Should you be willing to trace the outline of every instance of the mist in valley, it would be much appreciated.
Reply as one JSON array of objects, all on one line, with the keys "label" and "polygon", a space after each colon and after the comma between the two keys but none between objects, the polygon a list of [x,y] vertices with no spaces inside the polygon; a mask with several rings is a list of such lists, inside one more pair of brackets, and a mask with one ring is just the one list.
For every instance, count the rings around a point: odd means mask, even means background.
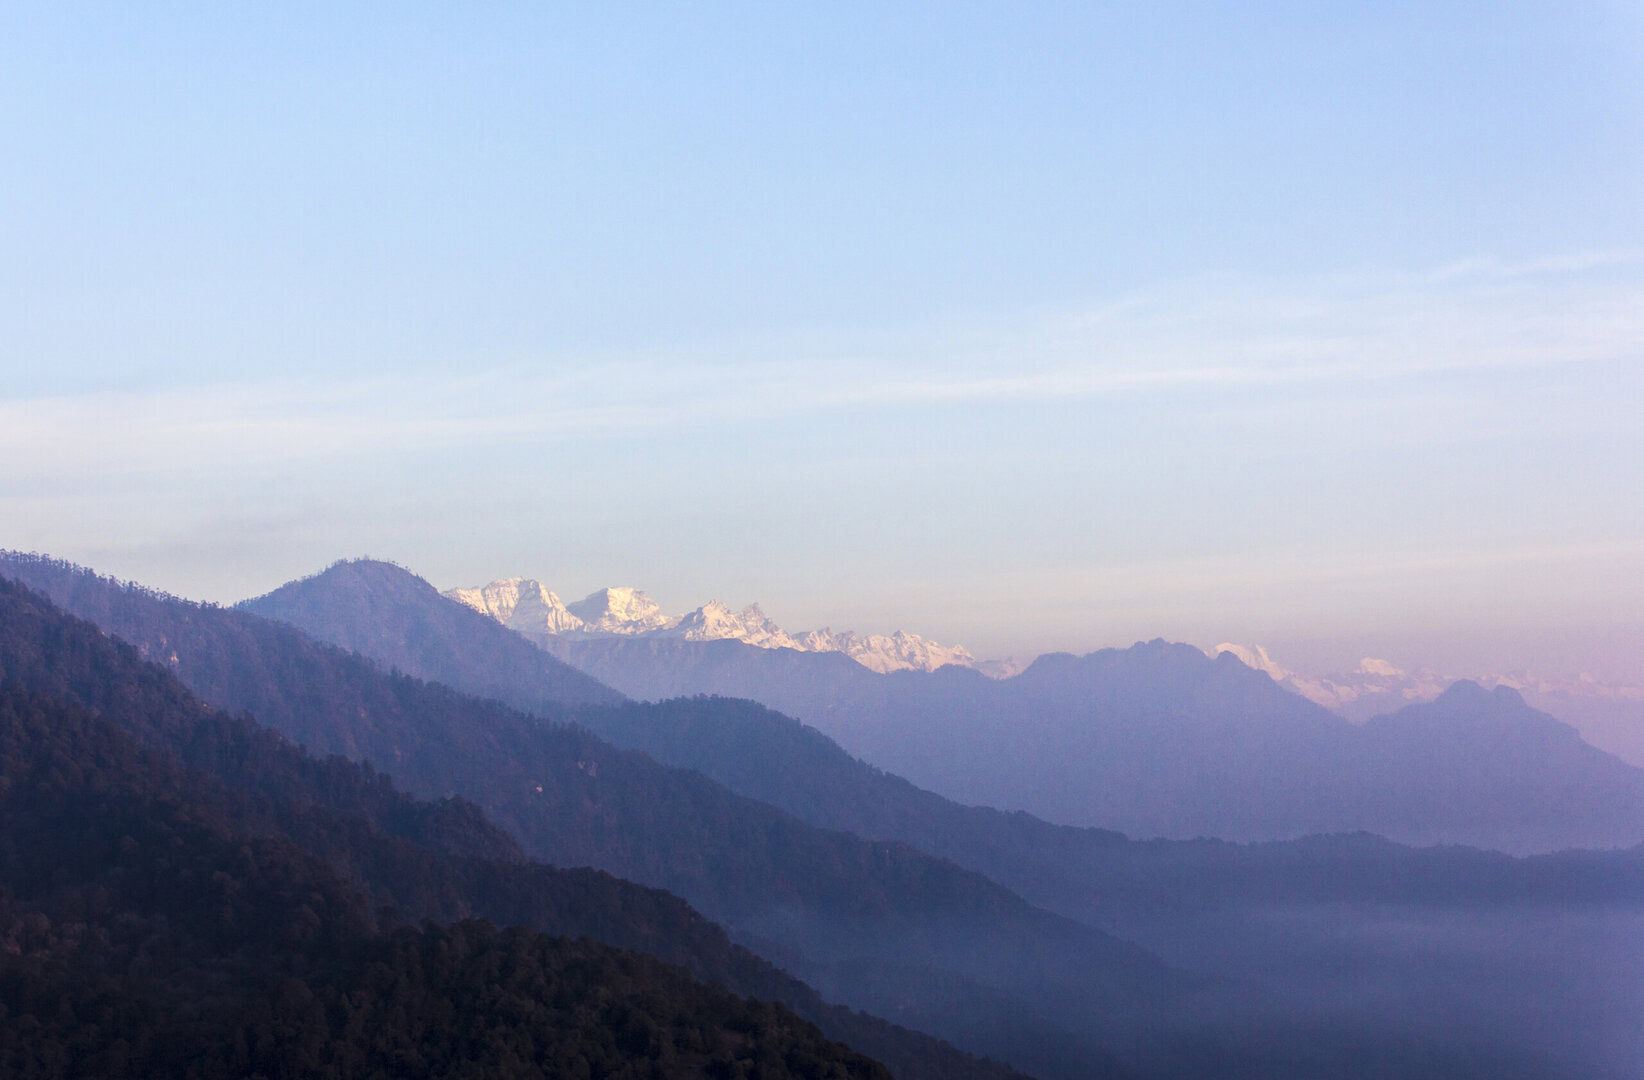
[{"label": "mist in valley", "polygon": [[457,1077],[545,1080],[1644,1080],[1644,11],[1638,4],[1161,4],[683,5],[201,5],[0,5],[0,1077],[33,1080]]}]

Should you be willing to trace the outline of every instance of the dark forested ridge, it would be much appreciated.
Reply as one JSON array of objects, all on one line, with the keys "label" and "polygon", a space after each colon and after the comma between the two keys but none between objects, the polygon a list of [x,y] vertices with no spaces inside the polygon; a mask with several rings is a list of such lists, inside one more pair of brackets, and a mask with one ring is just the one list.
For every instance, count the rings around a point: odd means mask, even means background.
[{"label": "dark forested ridge", "polygon": [[563,935],[584,936],[651,953],[742,994],[783,1001],[830,1032],[890,1063],[899,1077],[1006,1078],[1010,1070],[965,1056],[935,1040],[822,1001],[816,992],[731,943],[723,932],[675,897],[592,870],[562,870],[525,862],[515,846],[473,806],[457,799],[421,804],[396,791],[384,775],[340,758],[319,762],[272,731],[204,707],[160,667],[142,661],[131,647],[70,616],[9,581],[0,580],[0,682],[96,707],[102,740],[146,749],[120,758],[130,774],[140,762],[139,784],[251,836],[290,840],[344,872],[371,910],[392,909],[400,918],[448,921],[478,916]]},{"label": "dark forested ridge", "polygon": [[[1108,963],[1139,979],[1155,973],[1141,952],[1030,907],[1009,891],[975,874],[897,843],[867,843],[847,834],[817,829],[765,804],[738,796],[695,772],[662,767],[643,754],[615,749],[583,727],[546,720],[407,676],[385,672],[363,658],[317,642],[289,627],[242,612],[201,607],[131,589],[64,567],[33,574],[6,563],[5,570],[165,664],[195,692],[217,706],[243,711],[314,751],[370,761],[419,795],[470,797],[533,856],[560,866],[591,865],[680,893],[713,917],[801,936],[805,928],[785,921],[797,909],[812,909],[836,925],[857,924],[856,946],[879,939],[884,949],[937,948],[949,937],[955,949],[1009,947],[1017,954],[1062,953],[1070,966]],[[1009,942],[974,941],[972,935],[1015,934]]]},{"label": "dark forested ridge", "polygon": [[[346,727],[364,712],[384,730],[416,738],[419,724],[430,724],[438,736],[460,742],[469,723],[483,747],[495,721],[532,737],[526,744],[541,759],[545,745],[565,755],[540,774],[566,786],[550,795],[535,821],[537,837],[565,843],[558,864],[592,863],[598,858],[575,857],[599,850],[589,838],[607,835],[643,850],[646,843],[655,844],[658,865],[689,865],[728,847],[701,819],[701,801],[723,813],[745,803],[692,774],[662,769],[639,755],[617,753],[583,731],[530,721],[501,707],[473,701],[445,689],[380,672],[362,660],[312,642],[291,629],[247,615],[188,605],[107,583],[138,611],[173,617],[209,649],[182,642],[182,651],[226,683],[235,683],[234,664],[244,664],[249,673],[241,685],[267,697],[275,712],[323,732],[328,723]],[[934,942],[926,956],[940,956],[945,934],[957,959],[980,964],[1029,934],[1045,933],[1039,948],[1049,954],[1064,946],[1064,963],[1075,964],[1094,947],[1115,950],[1121,962],[1142,957],[1141,975],[1164,970],[1137,950],[1035,911],[991,883],[962,892],[967,875],[950,866],[889,847],[889,859],[859,856],[866,846],[852,838],[817,832],[767,808],[758,807],[767,834],[759,837],[732,819],[725,833],[733,845],[742,834],[750,837],[743,869],[755,898],[779,889],[811,887],[818,876],[867,875],[854,892],[841,893],[843,914],[833,927],[812,922],[812,933],[839,932],[838,924],[885,913],[877,932],[860,938],[869,955],[900,949],[907,955]],[[40,684],[82,694],[88,703],[119,709],[119,702],[169,695],[183,716],[208,713],[159,668],[139,662],[135,652],[76,619],[61,625],[37,611],[13,613],[18,626],[39,625],[8,648],[7,663],[17,670],[32,667]],[[409,844],[392,851],[374,850],[369,859],[350,855],[360,867],[386,866],[384,873],[427,903],[445,897],[439,917],[461,917],[473,909],[475,888],[491,900],[482,912],[502,921],[529,921],[531,894],[520,875],[548,872],[541,866],[506,874],[495,858],[463,872],[479,885],[467,890],[448,883],[442,874],[419,866]],[[785,987],[744,976],[724,980],[744,993],[764,992],[803,1008],[837,1037],[845,1038],[891,1064],[900,1075],[944,1075],[981,1067],[909,1032],[893,1037],[866,1018],[821,1005],[812,993],[787,978]],[[663,806],[654,806],[632,822],[623,819],[624,806],[646,807],[650,783],[658,800],[682,794],[683,824]],[[785,960],[802,959],[803,934],[782,938],[787,923],[771,923],[773,952]],[[93,675],[110,649],[129,655],[116,677],[123,685],[115,690]],[[994,912],[1002,912],[1006,938],[969,932]],[[960,883],[959,904],[982,902],[988,906],[940,918],[956,906],[945,892],[955,880]],[[644,831],[653,819],[666,819],[675,848],[669,848]],[[929,1029],[943,1019],[905,1008],[898,1017]],[[723,971],[698,957],[684,958],[703,976],[720,980]],[[38,663],[42,650],[35,638],[65,639],[49,650],[54,663]],[[964,982],[955,972],[938,970],[924,976],[945,985]],[[268,754],[284,744],[268,734],[255,742],[258,754]],[[618,940],[673,958],[653,940]],[[324,768],[372,774],[354,764],[333,759]],[[899,925],[924,930],[925,941],[896,936]],[[937,918],[919,907],[921,895],[937,897]],[[211,633],[216,615],[227,616],[226,640]],[[201,754],[207,762],[236,755],[217,747]],[[927,1059],[940,1061],[945,1052],[957,1061],[931,1073]],[[26,591],[6,586],[20,608],[28,608]],[[927,878],[904,872],[908,863],[936,871]],[[246,642],[239,635],[248,628],[271,636]],[[792,859],[787,871],[770,871],[772,859]],[[619,910],[631,902],[602,885]],[[808,877],[804,861],[814,853],[819,863]],[[553,787],[533,784],[532,801]],[[809,995],[810,1004],[790,998],[796,990]],[[183,640],[171,625],[165,643]],[[182,730],[184,721],[165,721],[165,727]],[[846,854],[845,860],[829,852],[829,844]],[[601,783],[613,784],[615,795],[606,795]],[[655,894],[617,882],[634,893]],[[448,800],[443,806],[462,808],[465,804]],[[350,790],[343,801],[360,798]],[[825,961],[815,971],[827,975]],[[519,896],[511,907],[501,901]]]},{"label": "dark forested ridge", "polygon": [[633,703],[587,716],[584,720],[616,745],[642,749],[660,761],[698,769],[741,793],[768,801],[818,825],[911,844],[987,874],[1041,905],[1078,918],[1104,920],[1135,909],[1237,907],[1280,903],[1611,904],[1644,902],[1644,846],[1622,851],[1570,851],[1526,857],[1464,847],[1410,847],[1366,833],[1324,835],[1289,841],[1238,843],[1214,839],[1135,841],[1116,832],[1050,824],[1025,813],[959,805],[851,757],[819,732],[751,701],[698,697],[647,704]]},{"label": "dark forested ridge", "polygon": [[[406,916],[450,920],[478,915],[573,934],[587,934],[687,964],[698,974],[746,993],[782,1000],[822,1023],[833,1036],[870,1049],[904,1077],[1008,1077],[1010,1069],[966,1057],[934,1040],[822,1002],[816,993],[730,943],[721,932],[674,897],[591,870],[558,870],[522,862],[516,847],[472,805],[455,798],[420,804],[395,791],[384,775],[338,757],[318,762],[292,743],[248,720],[206,709],[158,665],[144,662],[131,647],[84,622],[67,617],[15,584],[0,580],[0,678],[87,704],[120,723],[160,762],[173,746],[190,764],[227,782],[220,786],[192,785],[188,799],[257,834],[287,836],[347,871],[354,883],[368,890],[369,908],[389,904]],[[170,770],[173,781],[191,774],[182,768]]]},{"label": "dark forested ridge", "polygon": [[782,1006],[746,1000],[653,958],[604,945],[469,922],[420,930],[378,925],[395,920],[324,861],[284,840],[237,832],[212,810],[186,798],[201,782],[160,751],[144,749],[109,721],[6,681],[0,688],[0,1075],[24,1080],[99,1076],[508,1077],[887,1077],[883,1067],[824,1036]]}]

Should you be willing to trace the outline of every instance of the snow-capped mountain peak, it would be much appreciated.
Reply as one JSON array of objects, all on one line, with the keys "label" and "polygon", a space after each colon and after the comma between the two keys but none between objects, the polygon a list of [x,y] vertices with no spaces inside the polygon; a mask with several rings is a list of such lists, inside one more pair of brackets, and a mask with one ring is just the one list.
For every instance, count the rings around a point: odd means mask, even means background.
[{"label": "snow-capped mountain peak", "polygon": [[950,664],[967,667],[976,667],[976,659],[961,646],[943,646],[914,634],[898,631],[891,635],[858,635],[852,631],[834,632],[827,628],[799,635],[798,647],[807,651],[840,651],[864,666],[882,673],[899,670],[918,670],[931,671]]},{"label": "snow-capped mountain peak", "polygon": [[1240,660],[1245,666],[1266,673],[1276,682],[1282,682],[1291,674],[1271,658],[1264,647],[1259,645],[1249,646],[1223,642],[1208,652],[1212,657],[1225,653],[1230,653]]},{"label": "snow-capped mountain peak", "polygon": [[801,648],[794,639],[764,614],[757,604],[751,604],[739,611],[733,611],[720,601],[714,600],[685,615],[668,632],[692,641],[734,639],[765,648]]},{"label": "snow-capped mountain peak", "polygon": [[1364,719],[1375,713],[1393,711],[1408,703],[1433,700],[1451,681],[1428,671],[1407,672],[1384,660],[1365,657],[1353,672],[1308,676],[1285,668],[1272,658],[1263,647],[1224,643],[1209,651],[1211,655],[1231,653],[1247,666],[1264,672],[1286,688],[1320,705],[1355,719]]},{"label": "snow-capped mountain peak", "polygon": [[533,579],[511,578],[492,582],[485,586],[450,590],[446,595],[491,616],[513,630],[560,633],[582,629],[583,621],[569,611],[557,595]]},{"label": "snow-capped mountain peak", "polygon": [[614,587],[599,590],[568,606],[534,579],[508,577],[480,587],[449,589],[444,595],[492,617],[513,629],[534,634],[649,635],[676,637],[691,641],[737,640],[761,648],[786,648],[806,652],[841,652],[873,671],[933,670],[949,664],[976,668],[995,678],[1015,673],[1020,665],[981,664],[962,646],[945,646],[901,630],[889,635],[859,635],[850,631],[835,632],[828,628],[792,635],[775,623],[754,603],[738,611],[715,599],[682,616],[667,616],[652,598],[634,587]]},{"label": "snow-capped mountain peak", "polygon": [[633,587],[610,587],[593,592],[582,600],[568,606],[568,611],[582,621],[582,630],[597,633],[638,634],[671,627],[679,621],[677,617],[670,617],[662,613],[659,605],[645,593]]}]

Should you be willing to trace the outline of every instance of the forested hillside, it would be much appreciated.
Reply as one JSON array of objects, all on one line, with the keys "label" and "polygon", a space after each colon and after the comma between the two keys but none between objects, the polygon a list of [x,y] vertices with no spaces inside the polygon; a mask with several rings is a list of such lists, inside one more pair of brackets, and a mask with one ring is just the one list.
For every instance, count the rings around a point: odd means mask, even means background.
[{"label": "forested hillside", "polygon": [[[167,666],[231,696],[224,704],[274,719],[283,734],[317,749],[394,765],[395,781],[434,798],[461,791],[517,838],[530,856],[561,866],[592,866],[680,894],[769,959],[826,990],[833,1001],[878,1013],[895,1010],[895,1022],[948,1039],[973,1052],[1087,1073],[1113,1069],[1102,1044],[1069,1036],[1069,1026],[1139,1006],[1148,993],[1171,991],[1181,978],[1134,946],[1038,910],[986,879],[897,845],[873,845],[847,835],[817,830],[769,807],[735,796],[695,773],[662,768],[641,754],[616,751],[582,729],[548,723],[408,677],[383,672],[364,659],[312,641],[291,628],[247,614],[185,603],[104,581],[101,594],[85,586],[94,576],[42,562],[39,567],[66,575],[103,606],[108,628],[142,641],[150,655],[187,657]],[[1034,1024],[977,1029],[975,1002],[993,1002],[1000,994]],[[908,998],[903,992],[910,981],[933,991]],[[1040,1001],[1052,1007],[1051,1019],[1038,1020]]]},{"label": "forested hillside", "polygon": [[187,796],[193,783],[173,760],[141,748],[106,720],[8,683],[0,692],[0,1072],[20,1080],[109,1076],[520,1077],[888,1077],[882,1067],[836,1043],[779,1005],[750,1002],[649,957],[601,945],[469,922],[446,928],[392,929],[395,913],[378,908],[324,861],[283,840],[240,833]]},{"label": "forested hillside", "polygon": [[[967,1057],[935,1040],[823,1002],[814,991],[730,942],[721,931],[673,896],[590,870],[561,870],[524,861],[512,843],[473,806],[457,799],[421,804],[395,790],[384,775],[337,757],[320,763],[277,734],[203,706],[160,667],[141,661],[130,647],[52,609],[44,600],[9,581],[0,581],[0,683],[19,692],[26,689],[53,706],[66,699],[97,709],[97,723],[57,724],[96,761],[116,761],[145,788],[248,837],[282,841],[344,873],[362,911],[374,917],[385,911],[397,919],[450,921],[478,917],[562,935],[584,936],[654,954],[741,994],[787,1002],[839,1038],[870,1048],[902,1077],[1005,1077],[1009,1070]],[[47,843],[36,848],[41,867],[58,856]]]}]

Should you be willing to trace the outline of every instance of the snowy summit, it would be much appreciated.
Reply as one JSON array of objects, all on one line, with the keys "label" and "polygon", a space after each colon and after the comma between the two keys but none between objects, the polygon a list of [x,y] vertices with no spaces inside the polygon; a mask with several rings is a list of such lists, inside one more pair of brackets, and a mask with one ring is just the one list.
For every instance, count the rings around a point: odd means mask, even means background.
[{"label": "snowy summit", "polygon": [[902,631],[889,635],[859,635],[851,631],[834,632],[829,627],[792,635],[776,624],[755,603],[736,611],[716,599],[681,616],[667,616],[646,593],[631,587],[604,588],[569,606],[535,579],[509,577],[479,587],[449,589],[444,595],[493,618],[509,628],[530,635],[651,635],[676,637],[691,641],[737,640],[760,648],[786,648],[806,652],[840,652],[873,671],[884,673],[901,670],[933,671],[948,664],[976,668],[990,675],[1010,670],[978,661],[961,646],[945,646]]}]

